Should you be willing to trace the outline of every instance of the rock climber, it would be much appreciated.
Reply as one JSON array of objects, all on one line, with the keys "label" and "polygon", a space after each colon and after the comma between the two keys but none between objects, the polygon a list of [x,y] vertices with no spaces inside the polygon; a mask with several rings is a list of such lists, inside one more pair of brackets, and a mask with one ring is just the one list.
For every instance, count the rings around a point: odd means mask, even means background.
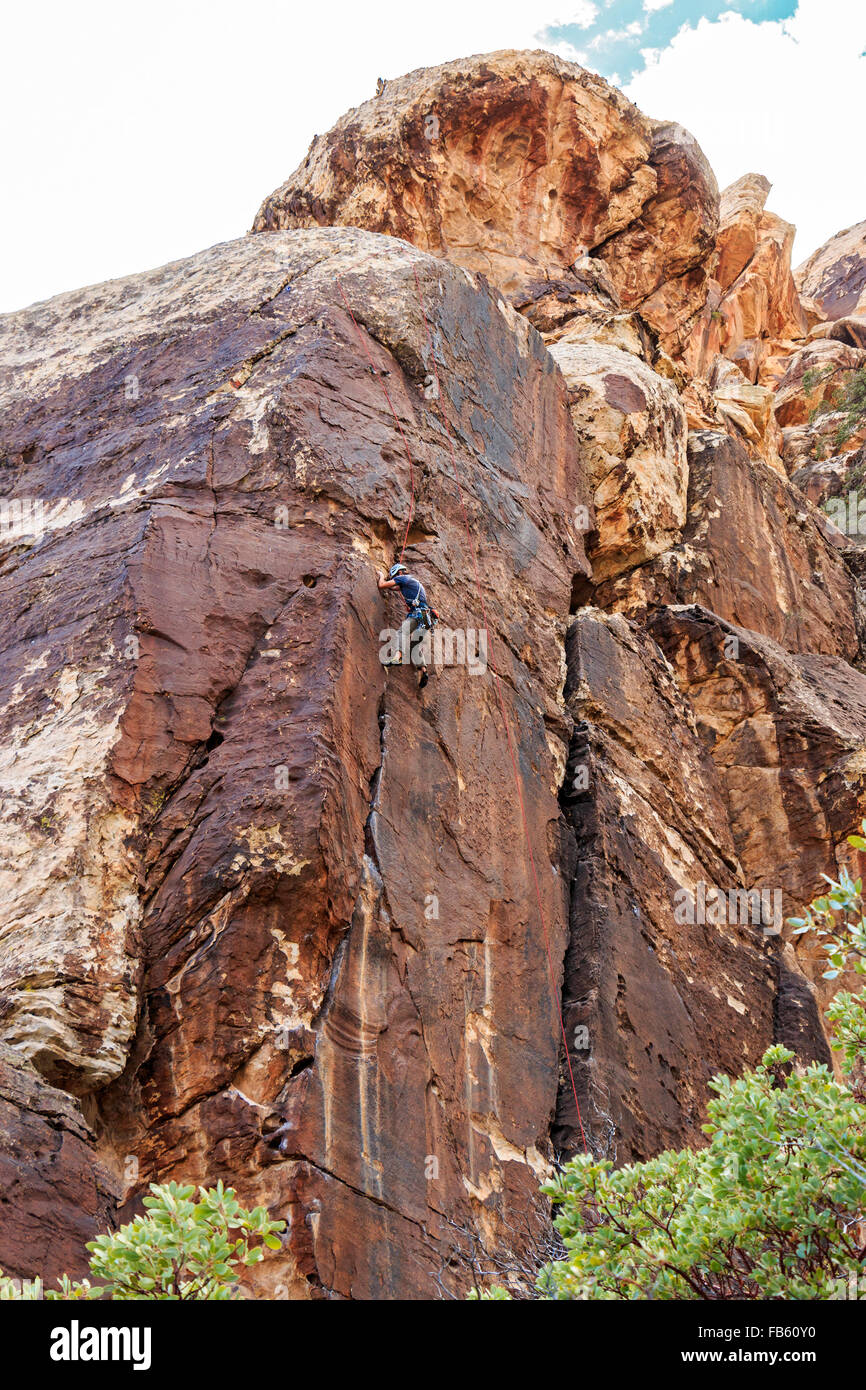
[{"label": "rock climber", "polygon": [[[378,590],[398,589],[407,607],[408,614],[400,629],[400,649],[392,660],[383,662],[384,665],[401,665],[407,663],[413,639],[417,649],[412,655],[413,664],[421,664],[420,690],[426,686],[429,676],[426,664],[423,660],[423,638],[426,633],[431,632],[440,615],[429,603],[423,585],[415,576],[411,575],[404,564],[398,563],[391,566],[387,576],[382,570],[378,572]],[[412,635],[420,633],[420,643],[418,637]]]}]

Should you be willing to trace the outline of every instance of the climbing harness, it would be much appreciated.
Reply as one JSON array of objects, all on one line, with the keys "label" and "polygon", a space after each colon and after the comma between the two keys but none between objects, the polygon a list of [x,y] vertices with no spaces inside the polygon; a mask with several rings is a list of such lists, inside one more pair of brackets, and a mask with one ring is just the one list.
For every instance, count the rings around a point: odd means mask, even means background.
[{"label": "climbing harness", "polygon": [[409,615],[416,618],[419,624],[424,627],[427,631],[432,632],[438,620],[429,604],[424,604],[417,600],[410,606]]}]

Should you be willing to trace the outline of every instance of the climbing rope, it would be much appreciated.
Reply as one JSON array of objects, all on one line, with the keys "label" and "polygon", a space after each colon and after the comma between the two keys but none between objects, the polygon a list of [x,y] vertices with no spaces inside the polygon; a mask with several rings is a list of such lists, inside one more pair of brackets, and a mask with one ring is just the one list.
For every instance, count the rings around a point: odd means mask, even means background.
[{"label": "climbing rope", "polygon": [[[543,935],[553,997],[555,1001],[584,1152],[589,1153],[569,1050],[566,1030],[558,992],[550,941],[529,830],[513,739],[507,715],[500,676],[488,649],[488,659],[493,675],[512,769]],[[477,553],[468,518],[456,458],[451,427],[442,405],[443,395],[417,268],[412,267],[428,348],[436,383],[440,417],[445,429],[467,541],[472,560],[476,590],[484,624],[489,640],[492,630],[488,621],[478,567]],[[384,393],[402,440],[410,470],[411,502],[400,557],[401,562],[414,508],[414,469],[406,437],[381,374],[377,373],[338,276],[337,281],[341,296],[352,321],[372,373],[380,376]]]},{"label": "climbing rope", "polygon": [[379,377],[383,391],[401,437],[409,466],[410,484],[410,503],[405,530],[398,560],[402,562],[407,542],[415,505],[415,486],[413,462],[406,437],[389,393],[382,373],[377,371],[353,312],[346,297],[341,280],[337,276],[337,284],[346,309],[352,320],[356,333],[372,374]]}]

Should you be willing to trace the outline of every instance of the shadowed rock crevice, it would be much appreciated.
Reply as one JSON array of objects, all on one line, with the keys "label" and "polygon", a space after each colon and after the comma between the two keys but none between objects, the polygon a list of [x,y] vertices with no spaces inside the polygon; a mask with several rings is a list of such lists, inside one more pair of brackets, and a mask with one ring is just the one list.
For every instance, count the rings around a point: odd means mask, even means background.
[{"label": "shadowed rock crevice", "polygon": [[[738,1070],[744,1052],[757,1060],[773,1028],[773,971],[759,925],[688,921],[686,910],[710,884],[724,893],[743,887],[743,876],[722,803],[718,775],[700,739],[691,707],[678,689],[671,666],[651,638],[626,619],[590,608],[580,611],[568,627],[566,701],[575,723],[560,802],[568,829],[567,856],[571,886],[570,933],[563,990],[564,1018],[587,1136],[596,1151],[625,1162],[677,1144],[682,1133],[699,1140],[706,1082],[715,1069]],[[570,1085],[561,1085],[553,1136],[555,1148],[568,1155],[582,1148]]]}]

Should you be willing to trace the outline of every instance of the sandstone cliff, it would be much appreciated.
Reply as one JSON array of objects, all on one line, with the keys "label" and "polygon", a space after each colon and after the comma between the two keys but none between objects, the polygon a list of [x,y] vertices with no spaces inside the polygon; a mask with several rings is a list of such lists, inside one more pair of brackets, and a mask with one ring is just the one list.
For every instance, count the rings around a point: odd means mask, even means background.
[{"label": "sandstone cliff", "polygon": [[[261,1273],[257,1291],[274,1297],[428,1298],[463,1292],[474,1261],[503,1269],[545,1237],[538,1177],[583,1142],[620,1162],[700,1139],[708,1078],[720,1069],[736,1074],[774,1040],[829,1061],[813,964],[781,925],[812,893],[866,804],[866,697],[858,547],[815,504],[842,491],[857,465],[857,433],[829,461],[816,458],[834,417],[812,417],[814,359],[845,372],[866,361],[854,229],[791,273],[792,228],[765,209],[768,181],[750,173],[721,194],[699,146],[681,126],[648,119],[600,79],[547,53],[498,53],[408,75],[341,120],[259,212],[251,235],[158,270],[61,296],[0,320],[2,546],[0,1091],[0,1267],[13,1274],[78,1272],[84,1238],[129,1214],[152,1179],[224,1180],[289,1222],[283,1250]],[[380,663],[381,636],[401,615],[375,579],[405,545],[405,560],[479,659],[444,661],[426,689]]]}]

